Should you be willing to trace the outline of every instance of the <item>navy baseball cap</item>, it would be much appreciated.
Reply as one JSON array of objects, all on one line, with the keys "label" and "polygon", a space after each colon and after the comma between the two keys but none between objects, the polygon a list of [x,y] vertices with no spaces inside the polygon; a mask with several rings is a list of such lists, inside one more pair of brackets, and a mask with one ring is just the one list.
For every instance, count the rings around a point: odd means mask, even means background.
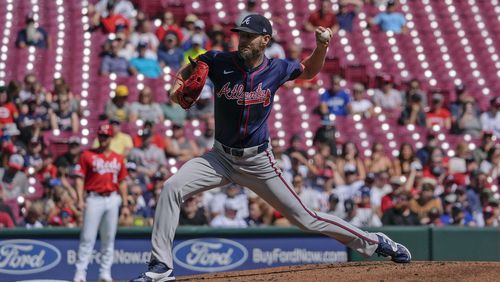
[{"label": "navy baseball cap", "polygon": [[240,25],[240,26],[231,29],[231,31],[236,32],[244,32],[262,35],[272,35],[272,27],[270,21],[265,17],[261,15],[256,14],[252,14],[244,18]]}]

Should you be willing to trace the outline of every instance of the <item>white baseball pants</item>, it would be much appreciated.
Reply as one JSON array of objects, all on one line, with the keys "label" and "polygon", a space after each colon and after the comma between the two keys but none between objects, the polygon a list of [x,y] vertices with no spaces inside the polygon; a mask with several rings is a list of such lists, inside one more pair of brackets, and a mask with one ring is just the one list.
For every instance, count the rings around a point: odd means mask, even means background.
[{"label": "white baseball pants", "polygon": [[194,194],[232,182],[247,187],[252,190],[276,209],[289,220],[303,230],[319,232],[335,239],[362,254],[366,256],[371,256],[378,246],[378,238],[375,234],[364,231],[352,225],[337,217],[324,213],[315,212],[306,207],[294,191],[291,184],[286,181],[281,174],[270,148],[263,152],[253,156],[245,157],[236,157],[226,153],[220,149],[215,148],[202,156],[191,160],[184,164],[177,173],[165,182],[156,210],[152,236],[152,256],[169,267],[173,269],[172,246],[174,237],[178,222],[181,202]]},{"label": "white baseball pants", "polygon": [[114,244],[118,222],[119,210],[121,203],[121,198],[116,191],[107,196],[101,196],[95,193],[89,193],[86,199],[86,205],[84,213],[83,224],[80,236],[80,240],[76,265],[75,281],[86,281],[86,272],[94,247],[98,231],[99,231],[101,246],[100,271],[100,278],[111,280],[111,267],[113,262],[114,250]]}]

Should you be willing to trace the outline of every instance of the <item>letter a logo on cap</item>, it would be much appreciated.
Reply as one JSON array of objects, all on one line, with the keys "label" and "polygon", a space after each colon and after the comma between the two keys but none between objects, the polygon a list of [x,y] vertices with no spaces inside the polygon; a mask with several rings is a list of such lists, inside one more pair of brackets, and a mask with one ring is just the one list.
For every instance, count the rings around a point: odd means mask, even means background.
[{"label": "letter a logo on cap", "polygon": [[251,24],[250,23],[250,21],[251,17],[246,18],[243,22],[244,23],[247,25]]}]

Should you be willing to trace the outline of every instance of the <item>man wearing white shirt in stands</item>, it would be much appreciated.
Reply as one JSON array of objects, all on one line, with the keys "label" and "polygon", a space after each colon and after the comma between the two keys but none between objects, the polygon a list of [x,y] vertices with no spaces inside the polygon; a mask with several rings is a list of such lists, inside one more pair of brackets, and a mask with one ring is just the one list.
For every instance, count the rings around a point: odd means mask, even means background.
[{"label": "man wearing white shirt in stands", "polygon": [[491,131],[498,138],[500,138],[500,97],[496,97],[491,100],[490,107],[489,111],[486,112],[481,115],[480,120],[483,132],[484,131]]},{"label": "man wearing white shirt in stands", "polygon": [[224,205],[224,213],[217,216],[211,221],[210,226],[215,227],[247,227],[247,224],[244,219],[238,218],[237,215],[238,208],[238,204],[235,199],[227,199]]}]

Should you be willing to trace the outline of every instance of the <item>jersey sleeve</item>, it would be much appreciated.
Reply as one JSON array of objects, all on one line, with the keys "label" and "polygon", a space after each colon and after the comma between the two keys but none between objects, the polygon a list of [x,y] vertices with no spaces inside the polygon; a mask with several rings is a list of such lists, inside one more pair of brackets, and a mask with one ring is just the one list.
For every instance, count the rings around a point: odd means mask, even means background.
[{"label": "jersey sleeve", "polygon": [[303,71],[304,69],[303,65],[298,61],[291,61],[279,60],[281,61],[282,73],[282,77],[280,82],[280,86],[281,85],[288,81],[296,79]]},{"label": "jersey sleeve", "polygon": [[214,50],[206,52],[205,53],[198,56],[198,59],[206,63],[209,67],[209,69],[211,69],[216,56],[221,52],[219,51],[212,51]]}]

